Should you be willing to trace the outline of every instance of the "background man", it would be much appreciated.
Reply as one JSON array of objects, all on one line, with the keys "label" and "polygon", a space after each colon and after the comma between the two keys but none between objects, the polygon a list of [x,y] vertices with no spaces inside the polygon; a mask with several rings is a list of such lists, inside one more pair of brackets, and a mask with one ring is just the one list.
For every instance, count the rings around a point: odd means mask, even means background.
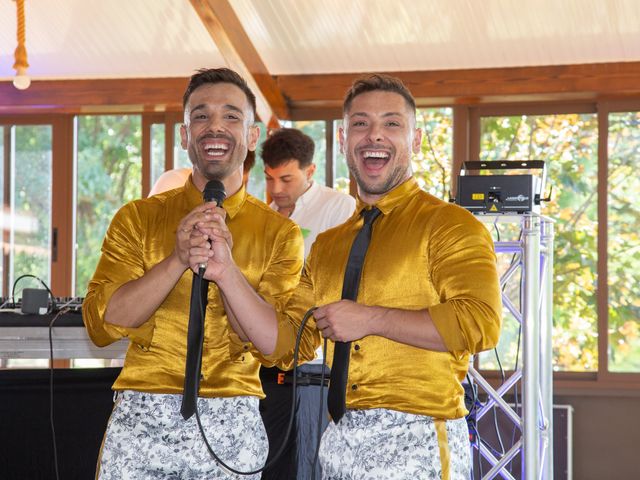
[{"label": "background man", "polygon": [[[377,74],[354,82],[344,101],[340,145],[358,185],[358,213],[343,224],[318,236],[306,261],[300,283],[287,304],[284,314],[275,312],[255,295],[233,262],[225,236],[212,234],[212,246],[192,236],[191,267],[208,260],[207,275],[224,291],[244,331],[251,331],[249,338],[268,338],[274,358],[291,348],[299,322],[310,306],[319,305],[314,314],[317,329],[332,343],[328,358],[333,359],[334,342],[343,342],[349,360],[345,385],[332,379],[329,396],[336,392],[346,394],[346,414],[335,401],[332,411],[333,421],[323,435],[320,456],[324,479],[449,478],[455,480],[468,480],[470,472],[470,450],[462,385],[470,355],[497,345],[501,320],[500,291],[491,237],[484,226],[463,208],[442,201],[421,190],[412,176],[411,155],[420,150],[421,132],[416,126],[414,98],[398,79]],[[353,244],[361,251],[367,231],[371,232],[356,300],[343,299],[342,287]],[[225,228],[219,221],[201,225],[205,232]],[[315,341],[313,330],[304,331],[305,344]],[[332,364],[332,375],[339,372],[338,365]]]},{"label": "background man", "polygon": [[[248,151],[254,151],[260,133],[255,123],[255,97],[239,74],[227,69],[201,70],[192,76],[183,98],[184,118],[180,139],[193,165],[193,173],[182,187],[125,205],[114,218],[105,237],[101,258],[83,305],[83,318],[90,336],[96,345],[106,345],[126,336],[131,340],[124,366],[113,387],[119,393],[106,432],[97,477],[105,479],[137,478],[232,478],[210,458],[193,416],[185,422],[180,413],[184,380],[187,328],[192,274],[188,269],[190,238],[200,223],[213,219],[225,225],[225,230],[233,233],[235,263],[254,292],[275,305],[284,301],[297,283],[302,265],[303,243],[298,226],[247,194],[242,184],[243,163]],[[253,470],[264,464],[268,447],[265,431],[258,413],[258,399],[263,396],[258,374],[262,353],[274,349],[268,338],[252,344],[240,339],[246,336],[218,289],[210,284],[204,326],[204,344],[198,405],[204,430],[218,456],[238,470]],[[227,194],[223,209],[202,202],[202,192],[208,180],[222,180]],[[305,349],[307,358],[312,357],[315,346]]]},{"label": "background man", "polygon": [[[301,228],[304,239],[306,256],[319,233],[342,223],[351,216],[355,208],[355,198],[314,182],[313,177],[316,167],[313,161],[315,146],[312,138],[297,129],[283,128],[273,132],[262,145],[261,154],[264,163],[267,191],[272,199],[271,208],[296,222]],[[319,412],[323,391],[318,380],[322,369],[322,349],[318,350],[316,359],[301,366],[298,393],[298,405],[295,422],[295,436],[290,437],[285,454],[275,468],[264,473],[262,479],[288,479],[293,478],[310,479],[315,454]],[[267,397],[261,401],[261,411],[270,441],[270,455],[274,454],[281,444],[292,407],[291,386],[288,380],[285,384],[279,384],[277,379],[285,373],[276,367],[268,368],[262,367],[261,378]]]},{"label": "background man", "polygon": [[261,154],[264,164],[267,191],[272,199],[271,208],[294,221],[301,227],[305,244],[305,257],[309,253],[311,246],[319,233],[342,223],[351,216],[355,208],[355,198],[315,182],[313,178],[316,168],[313,159],[315,147],[312,139],[301,131],[293,128],[283,128],[273,132],[262,145]]}]

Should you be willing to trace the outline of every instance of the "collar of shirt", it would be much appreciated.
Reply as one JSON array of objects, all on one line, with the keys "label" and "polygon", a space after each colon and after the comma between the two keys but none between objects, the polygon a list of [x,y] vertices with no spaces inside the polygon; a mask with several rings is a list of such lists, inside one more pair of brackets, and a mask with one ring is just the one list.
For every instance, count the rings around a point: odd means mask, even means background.
[{"label": "collar of shirt", "polygon": [[[245,188],[243,185],[239,190],[232,195],[226,198],[223,203],[223,207],[229,218],[234,218],[241,208],[247,197],[247,193]],[[192,176],[190,175],[184,186],[189,203],[193,204],[194,206],[202,203],[203,199],[202,192],[197,189],[192,181]]]},{"label": "collar of shirt", "polygon": [[[409,179],[398,186],[385,195],[384,197],[374,204],[378,208],[379,208],[383,215],[387,215],[393,211],[397,207],[416,194],[420,189],[420,188],[416,180],[411,176]],[[357,200],[356,210],[359,214],[363,210],[369,207],[369,205],[362,201],[358,195]]]}]

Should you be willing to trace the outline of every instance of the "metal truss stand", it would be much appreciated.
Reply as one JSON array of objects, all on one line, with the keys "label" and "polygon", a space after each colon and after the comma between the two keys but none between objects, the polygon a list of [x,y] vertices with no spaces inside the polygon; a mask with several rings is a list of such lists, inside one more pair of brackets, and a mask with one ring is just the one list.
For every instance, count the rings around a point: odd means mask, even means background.
[{"label": "metal truss stand", "polygon": [[[493,467],[481,478],[492,479],[499,475],[506,480],[516,480],[506,467],[517,454],[522,454],[522,480],[553,480],[553,428],[552,336],[553,250],[553,221],[534,213],[518,215],[478,215],[479,219],[485,223],[511,223],[520,225],[522,235],[519,241],[495,241],[496,254],[516,254],[516,259],[501,277],[500,283],[503,288],[517,270],[521,268],[521,312],[504,293],[503,304],[522,326],[522,364],[499,388],[494,389],[471,364],[469,372],[473,380],[488,396],[487,402],[477,410],[476,418],[477,422],[494,408],[500,409],[521,432],[520,438],[501,456],[480,442],[478,446],[480,454]],[[522,416],[502,398],[520,382],[522,393]]]}]

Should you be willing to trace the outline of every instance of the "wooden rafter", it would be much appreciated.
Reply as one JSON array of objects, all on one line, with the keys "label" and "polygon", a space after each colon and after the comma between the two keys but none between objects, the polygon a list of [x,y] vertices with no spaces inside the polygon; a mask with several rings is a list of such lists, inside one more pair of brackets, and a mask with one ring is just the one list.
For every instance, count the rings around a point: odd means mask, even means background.
[{"label": "wooden rafter", "polygon": [[[551,102],[640,97],[640,62],[619,63],[467,70],[408,72],[388,72],[403,79],[412,91],[419,106],[498,104],[522,102]],[[28,90],[19,91],[8,81],[0,81],[0,113],[68,112],[153,111],[182,111],[181,100],[188,78],[134,78],[130,79],[59,80],[33,81]],[[288,75],[277,77],[276,81],[289,100],[290,117],[279,117],[306,120],[339,118],[343,96],[358,73],[327,75]]]},{"label": "wooden rafter", "polygon": [[257,105],[257,113],[261,120],[271,128],[279,125],[278,119],[289,119],[289,112],[287,103],[277,84],[267,69],[244,29],[228,0],[190,0],[190,1],[229,67],[241,74],[247,81],[256,95]]}]

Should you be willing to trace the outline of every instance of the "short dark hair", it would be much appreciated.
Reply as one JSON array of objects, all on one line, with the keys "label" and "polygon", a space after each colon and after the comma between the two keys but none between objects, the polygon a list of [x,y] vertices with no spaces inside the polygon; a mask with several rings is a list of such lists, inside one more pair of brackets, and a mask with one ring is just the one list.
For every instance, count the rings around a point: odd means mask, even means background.
[{"label": "short dark hair", "polygon": [[293,159],[298,160],[300,168],[308,167],[312,162],[315,148],[312,138],[297,129],[291,128],[283,128],[274,131],[266,140],[262,146],[261,156],[265,165],[274,168],[284,164]]},{"label": "short dark hair", "polygon": [[183,108],[185,108],[191,94],[199,87],[206,84],[229,83],[237,86],[244,92],[251,107],[255,119],[256,113],[256,97],[249,87],[247,83],[239,74],[232,70],[227,68],[208,69],[202,68],[192,75],[183,96]]},{"label": "short dark hair", "polygon": [[346,94],[343,104],[343,113],[348,112],[355,97],[362,94],[373,91],[384,91],[396,93],[402,96],[406,101],[409,107],[415,112],[416,108],[415,100],[409,90],[399,78],[383,74],[374,74],[356,79]]}]

